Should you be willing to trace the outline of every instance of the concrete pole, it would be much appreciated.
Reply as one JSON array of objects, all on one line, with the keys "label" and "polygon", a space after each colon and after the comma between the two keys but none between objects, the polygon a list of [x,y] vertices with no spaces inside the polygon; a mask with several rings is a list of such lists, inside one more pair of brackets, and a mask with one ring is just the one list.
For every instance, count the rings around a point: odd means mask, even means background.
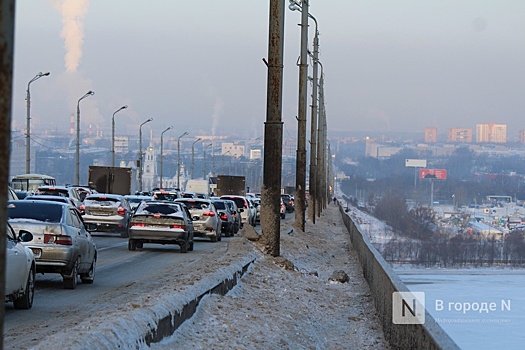
[{"label": "concrete pole", "polygon": [[28,174],[31,172],[30,167],[30,155],[31,141],[30,137],[31,133],[30,128],[31,130],[31,126],[30,119],[31,121],[30,112],[30,84],[44,76],[49,76],[50,73],[48,72],[45,73],[39,72],[35,77],[28,82],[26,94],[26,117],[27,115],[26,122],[26,173]]},{"label": "concrete pole", "polygon": [[263,173],[263,184],[261,190],[261,207],[266,209],[261,211],[261,222],[262,232],[260,240],[264,248],[264,252],[272,256],[280,256],[280,198],[282,163],[282,135],[283,131],[282,112],[283,53],[284,39],[284,15],[285,5],[284,0],[270,0],[269,19],[268,62],[264,61],[268,69],[267,80],[267,93],[266,120],[264,128]]},{"label": "concrete pole", "polygon": [[177,142],[177,189],[180,190],[180,139],[185,136],[188,135],[188,132],[184,132],[183,134],[178,137]]},{"label": "concrete pole", "polygon": [[115,167],[115,114],[122,110],[127,108],[127,105],[124,105],[114,112],[112,116],[112,146],[111,150],[112,156],[112,167]]},{"label": "concrete pole", "polygon": [[296,166],[296,181],[295,204],[295,222],[294,226],[298,229],[304,232],[305,228],[305,207],[306,163],[306,131],[307,89],[307,51],[308,29],[308,0],[302,0],[301,21],[301,52],[299,68],[299,87],[298,110],[298,128],[297,143]]},{"label": "concrete pole", "polygon": [[138,171],[139,179],[139,192],[143,192],[143,182],[142,180],[143,176],[142,171],[143,167],[143,163],[142,142],[142,126],[149,122],[150,122],[154,119],[150,118],[139,125],[139,167]]},{"label": "concrete pole", "polygon": [[319,180],[318,173],[319,158],[318,151],[318,120],[318,107],[317,103],[318,97],[317,87],[318,83],[318,51],[319,47],[318,32],[318,27],[316,19],[310,15],[310,17],[315,21],[315,31],[313,51],[313,83],[312,94],[311,117],[310,153],[309,191],[309,198],[308,215],[311,222],[315,224],[316,214],[316,208],[318,201]]},{"label": "concrete pole", "polygon": [[[0,161],[2,166],[0,166],[0,201],[2,204],[0,208],[0,300],[5,300],[6,252],[6,228],[8,216],[7,213],[7,191],[9,174],[11,139],[12,101],[13,69],[14,36],[15,18],[15,0],[1,0],[0,5],[0,45],[1,49],[0,60],[0,140],[1,144],[0,149]],[[4,338],[4,325],[5,307],[0,307],[0,348],[3,348]]]},{"label": "concrete pole", "polygon": [[94,95],[94,91],[89,91],[79,99],[77,103],[77,118],[76,123],[77,121],[76,130],[76,157],[75,178],[75,184],[79,186],[79,174],[80,156],[79,152],[80,144],[80,101],[89,96]]}]

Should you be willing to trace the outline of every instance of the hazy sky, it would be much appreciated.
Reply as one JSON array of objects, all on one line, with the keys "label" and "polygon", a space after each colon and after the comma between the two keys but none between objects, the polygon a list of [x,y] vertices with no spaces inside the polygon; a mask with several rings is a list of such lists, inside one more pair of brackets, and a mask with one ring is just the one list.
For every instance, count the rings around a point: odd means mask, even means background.
[{"label": "hazy sky", "polygon": [[[269,0],[202,0],[198,1],[164,0],[135,1],[125,0],[25,0],[17,2],[15,40],[14,127],[24,128],[26,120],[25,95],[28,83],[39,71],[52,73],[31,84],[32,132],[69,130],[71,114],[76,114],[76,102],[90,89],[96,94],[81,101],[81,129],[86,130],[89,122],[109,136],[112,113],[125,103],[130,107],[116,115],[117,134],[138,133],[139,124],[151,117],[155,120],[147,125],[157,134],[169,126],[174,125],[173,137],[189,130],[190,135],[242,133],[249,137],[263,136],[266,113],[266,68],[262,60],[267,54]],[[326,106],[329,130],[368,131],[421,131],[428,126],[437,126],[440,134],[452,127],[475,128],[475,123],[492,122],[508,124],[509,138],[517,136],[517,130],[525,128],[525,0],[360,0],[310,0],[310,13],[318,20],[320,36],[320,58],[325,70]],[[298,61],[300,36],[300,13],[287,10],[285,14],[286,29],[283,98],[284,137],[295,137],[298,94]],[[309,44],[311,50],[314,24],[311,20]]]}]

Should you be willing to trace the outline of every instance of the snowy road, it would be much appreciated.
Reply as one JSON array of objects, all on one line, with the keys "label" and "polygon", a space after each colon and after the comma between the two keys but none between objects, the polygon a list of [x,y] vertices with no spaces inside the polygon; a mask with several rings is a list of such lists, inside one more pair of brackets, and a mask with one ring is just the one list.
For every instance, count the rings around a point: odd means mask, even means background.
[{"label": "snowy road", "polygon": [[79,283],[74,291],[63,289],[61,275],[55,274],[37,275],[36,292],[33,308],[27,311],[14,309],[11,303],[6,303],[4,349],[24,349],[33,346],[45,337],[57,332],[63,332],[101,310],[112,311],[124,306],[130,299],[151,293],[151,288],[168,276],[183,276],[186,271],[215,263],[217,254],[224,254],[227,248],[229,238],[223,238],[222,242],[213,243],[204,240],[200,241],[196,240],[194,251],[183,254],[179,252],[178,246],[145,244],[144,249],[133,252],[128,251],[127,240],[116,236],[94,235],[99,255],[94,285],[87,285]]}]

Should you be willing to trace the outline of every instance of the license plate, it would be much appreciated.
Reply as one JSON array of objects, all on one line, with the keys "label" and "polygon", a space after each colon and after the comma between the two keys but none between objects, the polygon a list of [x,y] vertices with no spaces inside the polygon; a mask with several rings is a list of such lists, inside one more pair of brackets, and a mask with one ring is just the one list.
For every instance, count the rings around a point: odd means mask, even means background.
[{"label": "license plate", "polygon": [[41,249],[33,248],[31,248],[32,251],[35,257],[35,258],[39,258],[41,257],[41,253],[42,253]]}]

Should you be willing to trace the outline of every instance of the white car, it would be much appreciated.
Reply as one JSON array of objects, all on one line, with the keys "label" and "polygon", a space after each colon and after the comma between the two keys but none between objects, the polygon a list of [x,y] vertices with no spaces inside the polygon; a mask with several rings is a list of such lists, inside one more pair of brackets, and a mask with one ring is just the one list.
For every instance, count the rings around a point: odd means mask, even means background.
[{"label": "white car", "polygon": [[238,208],[239,212],[241,216],[241,228],[245,224],[249,224],[255,227],[256,221],[255,223],[256,217],[256,210],[251,201],[249,201],[247,197],[238,195],[222,195],[219,199],[227,200],[231,200],[235,202]]},{"label": "white car", "polygon": [[14,308],[19,309],[30,309],[33,303],[35,282],[36,266],[35,258],[33,252],[21,243],[33,240],[33,236],[29,231],[21,230],[19,235],[16,234],[10,224],[6,222],[6,257],[5,280],[5,300],[13,302]]}]

